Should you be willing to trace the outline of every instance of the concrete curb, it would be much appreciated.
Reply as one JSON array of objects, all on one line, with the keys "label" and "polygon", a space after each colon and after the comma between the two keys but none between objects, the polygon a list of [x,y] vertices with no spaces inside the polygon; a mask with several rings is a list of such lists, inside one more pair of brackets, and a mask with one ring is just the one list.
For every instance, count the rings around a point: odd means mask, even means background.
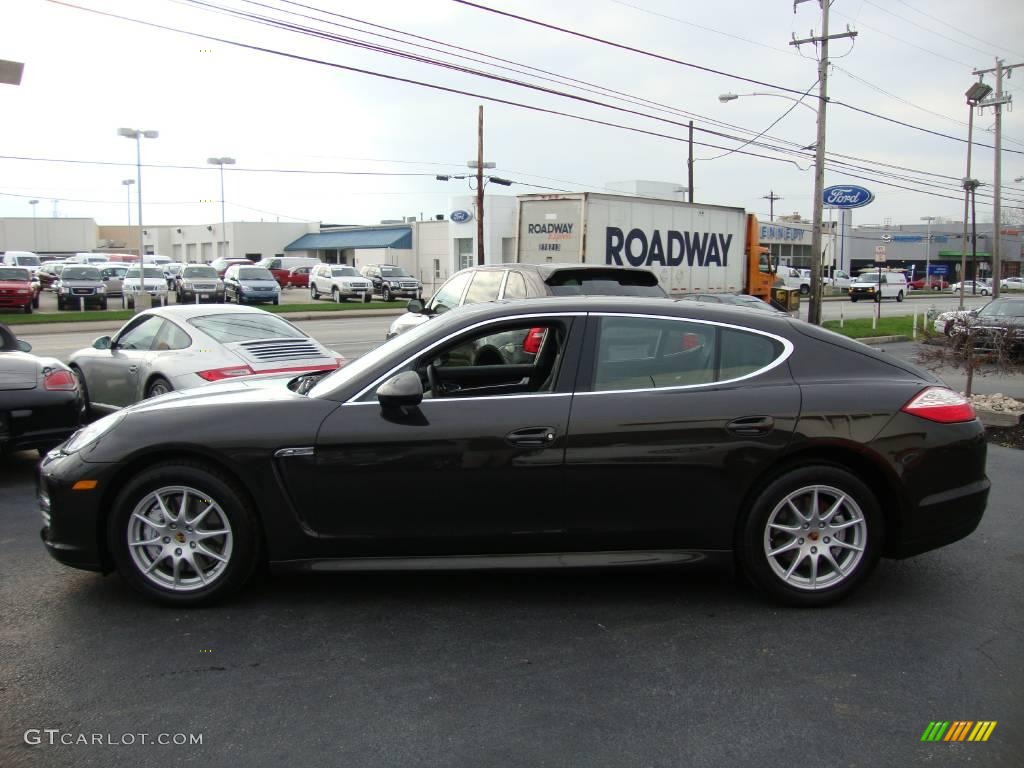
[{"label": "concrete curb", "polygon": [[[8,326],[17,337],[24,337],[53,334],[94,331],[101,332],[117,330],[128,320],[118,321],[91,321],[30,324],[16,324]],[[397,316],[406,313],[405,308],[397,309],[320,311],[312,312],[290,312],[274,313],[291,321],[309,321],[353,317]]]},{"label": "concrete curb", "polygon": [[887,335],[889,336],[869,337],[853,339],[867,345],[873,345],[911,341],[912,340],[909,336],[903,335]]},{"label": "concrete curb", "polygon": [[1024,422],[1024,414],[1020,414],[1006,411],[996,411],[978,408],[974,408],[977,415],[985,427],[1015,427]]}]

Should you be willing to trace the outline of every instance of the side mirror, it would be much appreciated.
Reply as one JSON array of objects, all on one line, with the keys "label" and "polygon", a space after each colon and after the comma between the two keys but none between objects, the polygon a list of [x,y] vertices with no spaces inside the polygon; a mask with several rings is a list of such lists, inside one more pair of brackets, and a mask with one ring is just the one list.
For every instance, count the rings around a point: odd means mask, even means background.
[{"label": "side mirror", "polygon": [[31,351],[32,346],[29,342],[19,339],[18,339],[16,343],[19,350],[26,353]]},{"label": "side mirror", "polygon": [[407,311],[417,314],[422,314],[424,309],[424,304],[422,300],[418,298],[410,300],[407,305]]},{"label": "side mirror", "polygon": [[111,348],[111,336],[103,336],[94,340],[92,347],[96,349],[102,350]]},{"label": "side mirror", "polygon": [[978,314],[978,310],[976,309],[971,309],[968,314],[972,317],[976,317]]},{"label": "side mirror", "polygon": [[382,408],[409,406],[414,406],[420,404],[423,398],[423,385],[419,375],[413,371],[406,371],[387,380],[377,390],[377,398]]}]

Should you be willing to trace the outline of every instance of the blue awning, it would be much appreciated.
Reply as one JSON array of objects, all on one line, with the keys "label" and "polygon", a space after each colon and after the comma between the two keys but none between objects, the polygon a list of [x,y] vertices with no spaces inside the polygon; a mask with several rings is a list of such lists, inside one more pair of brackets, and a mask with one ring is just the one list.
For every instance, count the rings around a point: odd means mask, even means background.
[{"label": "blue awning", "polygon": [[286,246],[284,251],[305,251],[386,248],[412,249],[412,235],[411,226],[388,228],[367,228],[349,229],[330,232],[308,233]]}]

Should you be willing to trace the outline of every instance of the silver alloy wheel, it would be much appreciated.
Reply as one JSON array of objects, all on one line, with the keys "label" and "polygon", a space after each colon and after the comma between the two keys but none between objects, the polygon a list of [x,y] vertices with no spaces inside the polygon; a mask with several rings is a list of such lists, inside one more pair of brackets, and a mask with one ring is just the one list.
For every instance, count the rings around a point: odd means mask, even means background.
[{"label": "silver alloy wheel", "polygon": [[792,491],[776,505],[768,519],[763,536],[764,553],[773,572],[787,585],[801,590],[814,591],[834,587],[854,573],[863,558],[868,536],[866,520],[857,502],[841,489],[826,485],[810,485]]},{"label": "silver alloy wheel", "polygon": [[177,592],[190,592],[207,587],[223,576],[230,561],[233,548],[233,533],[226,515],[216,501],[197,489],[185,486],[165,486],[151,492],[138,502],[129,518],[127,540],[130,555],[139,573],[158,587]]},{"label": "silver alloy wheel", "polygon": [[149,387],[149,397],[155,397],[166,394],[173,391],[164,381],[157,381]]}]

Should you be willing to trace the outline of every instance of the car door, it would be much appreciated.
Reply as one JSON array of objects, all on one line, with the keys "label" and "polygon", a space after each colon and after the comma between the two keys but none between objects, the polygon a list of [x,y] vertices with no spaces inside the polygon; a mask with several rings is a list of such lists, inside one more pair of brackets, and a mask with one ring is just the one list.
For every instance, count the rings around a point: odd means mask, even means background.
[{"label": "car door", "polygon": [[[337,539],[340,553],[432,555],[489,552],[530,552],[560,549],[564,508],[563,461],[575,370],[582,329],[582,317],[552,314],[486,324],[439,341],[381,374],[375,382],[326,418],[316,439],[314,470],[306,487],[311,493],[300,503],[319,534]],[[546,329],[545,343],[527,363],[513,365],[474,366],[465,364],[479,338],[538,327]],[[427,390],[420,406],[385,410],[376,400],[376,388],[385,380],[403,371],[417,371]]]},{"label": "car door", "polygon": [[86,379],[90,400],[95,403],[118,407],[133,403],[139,398],[140,386],[140,371],[145,365],[155,340],[162,330],[165,321],[156,315],[144,314],[132,320],[112,339],[110,349],[98,350],[81,363]]},{"label": "car door", "polygon": [[751,483],[789,443],[799,414],[800,394],[784,362],[793,346],[781,337],[707,321],[594,313],[588,318],[585,348],[573,403],[566,454],[566,490],[573,503],[565,509],[573,546],[582,550],[673,547],[730,548],[735,513]]}]

